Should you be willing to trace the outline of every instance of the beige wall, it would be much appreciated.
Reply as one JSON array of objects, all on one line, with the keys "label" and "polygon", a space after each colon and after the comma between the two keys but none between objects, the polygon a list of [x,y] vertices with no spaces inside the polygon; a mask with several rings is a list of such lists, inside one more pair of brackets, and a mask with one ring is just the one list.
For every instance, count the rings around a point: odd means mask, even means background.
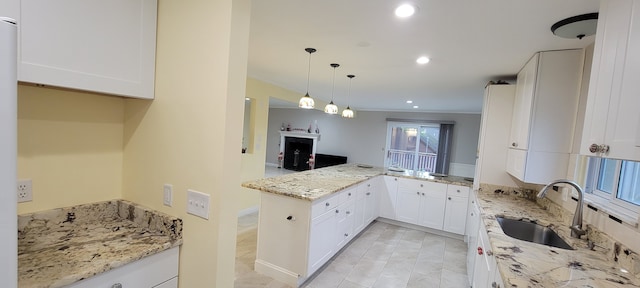
[{"label": "beige wall", "polygon": [[[155,101],[125,99],[123,198],[182,218],[184,222],[184,241],[180,253],[180,287],[233,287],[238,193],[240,189],[242,123],[245,93],[250,0],[191,0],[187,1],[159,1]],[[187,188],[210,194],[209,221],[185,213]],[[162,186],[165,182],[173,185],[174,197],[172,208],[162,205]]]},{"label": "beige wall", "polygon": [[75,91],[39,87],[20,84],[18,88],[18,179],[32,179],[33,187],[33,201],[18,204],[18,213],[20,214],[86,203],[120,198],[122,186],[123,128],[124,102],[123,98]]},{"label": "beige wall", "polygon": [[[246,89],[246,97],[253,99],[253,106],[251,110],[251,126],[253,141],[253,145],[249,149],[250,153],[242,154],[242,165],[241,180],[246,181],[263,178],[264,174],[267,145],[267,136],[269,113],[269,98],[273,97],[278,99],[297,103],[302,94],[291,91],[253,78],[247,78]],[[243,188],[237,198],[240,210],[248,209],[255,207],[259,204],[259,193],[255,190]],[[316,109],[324,109],[325,102],[316,101]]]}]

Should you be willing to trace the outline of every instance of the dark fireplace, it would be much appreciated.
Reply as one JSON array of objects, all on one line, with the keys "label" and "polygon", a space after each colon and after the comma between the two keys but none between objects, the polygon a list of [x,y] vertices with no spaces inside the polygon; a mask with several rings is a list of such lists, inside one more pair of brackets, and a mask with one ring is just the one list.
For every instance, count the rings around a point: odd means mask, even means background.
[{"label": "dark fireplace", "polygon": [[309,166],[308,162],[309,158],[312,153],[313,144],[313,140],[308,138],[285,137],[284,161],[283,165],[285,169],[300,171],[309,170]]}]

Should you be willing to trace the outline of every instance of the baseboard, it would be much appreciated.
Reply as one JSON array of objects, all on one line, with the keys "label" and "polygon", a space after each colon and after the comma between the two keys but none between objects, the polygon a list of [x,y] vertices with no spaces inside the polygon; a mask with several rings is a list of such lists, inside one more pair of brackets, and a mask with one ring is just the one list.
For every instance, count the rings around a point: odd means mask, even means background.
[{"label": "baseboard", "polygon": [[251,207],[238,211],[238,217],[240,217],[255,213],[259,211],[259,206],[255,206]]},{"label": "baseboard", "polygon": [[269,163],[267,162],[266,161],[265,166],[274,167],[278,167],[278,164],[274,163]]},{"label": "baseboard", "polygon": [[425,227],[412,224],[385,218],[379,217],[375,220],[377,221],[398,226],[411,229],[425,232],[454,239],[459,240],[464,240],[464,235],[461,235],[444,231],[439,230]]},{"label": "baseboard", "polygon": [[307,279],[301,279],[298,274],[268,262],[264,261],[260,259],[256,259],[254,268],[256,272],[270,277],[276,280],[280,281],[293,287],[299,287]]}]

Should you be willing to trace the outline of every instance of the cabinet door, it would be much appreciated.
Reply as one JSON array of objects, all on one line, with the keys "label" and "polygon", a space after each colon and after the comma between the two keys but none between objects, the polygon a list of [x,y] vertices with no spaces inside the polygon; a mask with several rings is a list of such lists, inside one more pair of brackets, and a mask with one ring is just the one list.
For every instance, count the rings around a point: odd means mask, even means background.
[{"label": "cabinet door", "polygon": [[465,230],[467,210],[468,198],[465,197],[449,196],[447,197],[446,206],[443,230],[453,233],[460,234],[464,234]]},{"label": "cabinet door", "polygon": [[355,215],[354,211],[355,207],[355,199],[353,199],[337,207],[337,233],[336,237],[337,241],[337,247],[336,251],[340,249],[353,238],[354,232],[354,225]]},{"label": "cabinet door", "polygon": [[607,157],[640,161],[640,148],[637,141],[640,135],[636,134],[639,130],[637,126],[640,122],[640,113],[638,113],[638,107],[640,107],[640,83],[639,79],[640,71],[640,3],[637,1],[632,1],[630,10],[625,12],[631,15],[628,40],[627,44],[624,64],[622,67],[622,73],[621,86],[618,92],[615,86],[612,90],[609,107],[605,138],[605,143],[611,147]]},{"label": "cabinet door", "polygon": [[474,202],[470,207],[468,215],[467,227],[469,231],[468,234],[468,241],[467,264],[467,273],[470,284],[472,284],[474,269],[475,261],[477,256],[478,238],[478,234],[477,232],[479,228],[480,222],[479,214],[479,210]]},{"label": "cabinet door", "polygon": [[[637,94],[640,88],[640,81],[636,81],[640,70],[640,7],[638,1],[630,0],[618,0],[614,1],[601,1],[593,61],[584,125],[584,130],[580,150],[581,155],[597,156],[640,161],[640,114],[636,111],[640,104],[640,98]],[[588,148],[593,144],[609,146],[609,153],[591,153]]]},{"label": "cabinet door", "polygon": [[482,237],[480,231],[485,228],[478,228],[477,241],[477,246],[472,254],[475,255],[475,261],[472,284],[472,288],[486,288],[489,280],[489,264],[485,255],[485,241]]},{"label": "cabinet door", "polygon": [[307,276],[312,274],[332,257],[336,251],[337,243],[336,235],[337,219],[338,219],[335,210],[331,210],[313,219],[311,223],[309,242],[309,252]]},{"label": "cabinet door", "polygon": [[22,0],[20,6],[18,72],[18,80],[22,81],[139,98],[154,99],[157,0],[112,0],[108,1],[94,0],[54,0],[50,1]]},{"label": "cabinet door", "polygon": [[[417,190],[411,190],[407,188],[398,188],[395,220],[413,224],[419,224],[418,222],[421,210],[421,200],[426,197],[421,197],[421,193]],[[429,210],[431,211],[424,211],[426,219],[437,217],[437,211]],[[438,210],[437,203],[428,203],[426,209],[435,208]],[[440,226],[443,224],[440,221]]]},{"label": "cabinet door", "polygon": [[420,216],[419,225],[435,229],[441,230],[443,229],[443,225],[445,209],[445,204],[446,194],[438,192],[430,191],[425,191],[424,195],[420,194]]},{"label": "cabinet door", "polygon": [[520,149],[528,149],[529,127],[530,123],[533,97],[535,92],[535,85],[538,63],[538,59],[539,55],[536,53],[526,64],[517,75],[516,93],[514,102],[511,126],[510,140],[509,147]]},{"label": "cabinet door", "polygon": [[378,215],[378,193],[378,186],[374,181],[364,195],[365,208],[364,213],[364,220],[366,226],[373,221]]},{"label": "cabinet door", "polygon": [[153,287],[173,278],[178,276],[178,266],[179,248],[177,247],[152,255],[137,261],[86,279],[67,286],[69,288],[109,288],[118,283],[125,287]]},{"label": "cabinet door", "polygon": [[357,192],[357,196],[355,201],[354,214],[353,216],[354,220],[354,234],[356,234],[363,230],[365,226],[365,199],[364,194],[367,192],[359,189]]},{"label": "cabinet door", "polygon": [[395,220],[396,218],[397,195],[398,183],[398,177],[384,176],[384,184],[381,190],[379,197],[379,216],[389,219]]}]

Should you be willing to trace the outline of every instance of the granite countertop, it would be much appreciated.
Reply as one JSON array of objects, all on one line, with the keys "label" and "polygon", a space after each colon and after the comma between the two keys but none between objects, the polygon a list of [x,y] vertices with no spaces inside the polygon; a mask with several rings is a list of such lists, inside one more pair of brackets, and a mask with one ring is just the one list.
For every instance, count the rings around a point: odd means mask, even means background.
[{"label": "granite countertop", "polygon": [[[570,230],[568,225],[564,224],[560,216],[555,216],[543,207],[528,199],[513,195],[482,191],[477,193],[478,197],[478,203],[481,209],[481,218],[487,229],[492,251],[496,258],[499,270],[506,287],[640,287],[640,280],[631,273],[622,273],[620,264],[614,261],[609,257],[611,250],[596,246],[594,250],[588,248],[587,241],[570,237]],[[496,220],[496,216],[504,216],[508,218],[536,220],[538,224],[548,226],[558,233],[566,242],[576,250],[566,250],[519,240],[505,235]]]},{"label": "granite countertop", "polygon": [[56,209],[18,216],[18,287],[61,287],[115,268],[182,244],[182,220],[138,205],[124,200],[109,201]]},{"label": "granite countertop", "polygon": [[430,181],[448,184],[471,186],[472,182],[465,180],[466,178],[456,176],[438,177],[431,176],[425,172],[415,172],[410,170],[406,170],[402,172],[389,171],[381,167],[374,167],[366,165],[354,164],[343,164],[318,169],[305,171],[251,181],[243,183],[242,186],[244,187],[305,200],[313,201],[357,184],[371,178],[381,175],[385,175]]}]

